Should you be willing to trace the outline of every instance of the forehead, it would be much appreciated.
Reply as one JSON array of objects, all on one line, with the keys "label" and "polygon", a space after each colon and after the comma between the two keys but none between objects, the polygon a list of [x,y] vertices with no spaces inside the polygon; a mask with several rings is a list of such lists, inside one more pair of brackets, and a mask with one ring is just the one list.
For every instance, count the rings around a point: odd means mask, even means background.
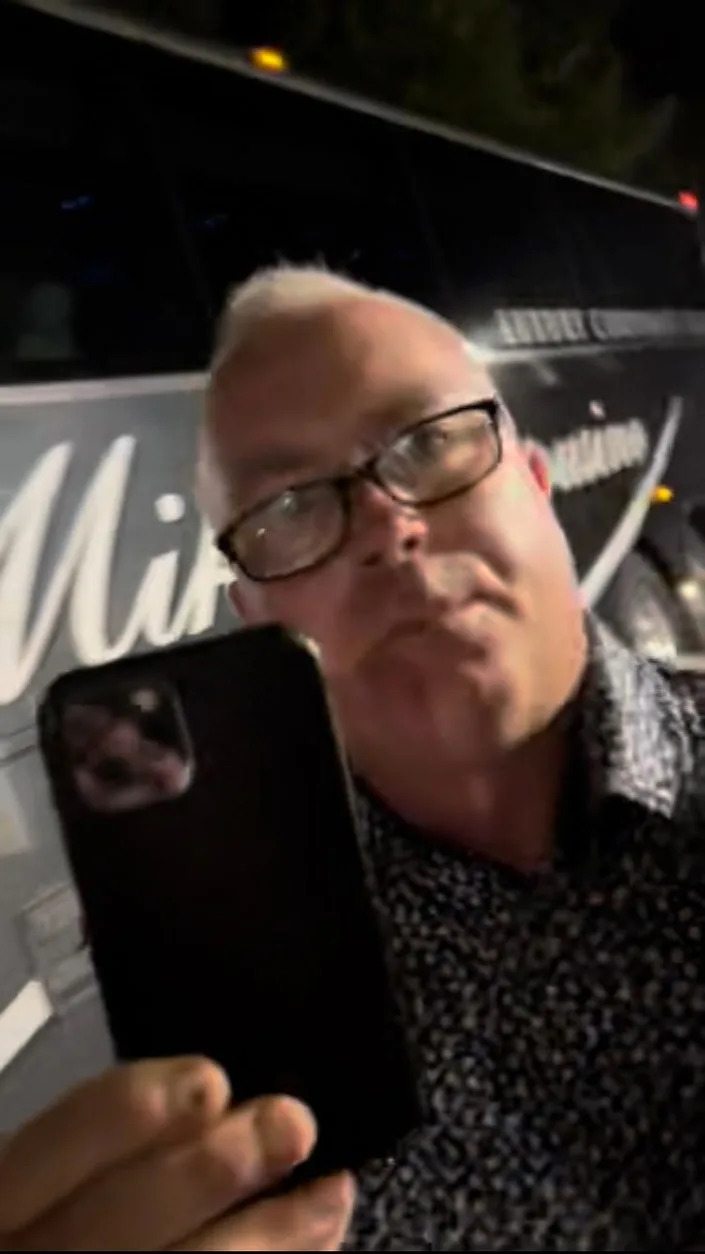
[{"label": "forehead", "polygon": [[387,430],[451,405],[487,397],[493,386],[485,368],[471,357],[466,342],[451,326],[421,311],[378,298],[347,301],[310,314],[275,320],[258,341],[255,349],[242,352],[222,369],[212,385],[208,418],[214,449],[223,473],[237,493],[264,474],[276,475],[309,467],[313,470],[383,436]]}]

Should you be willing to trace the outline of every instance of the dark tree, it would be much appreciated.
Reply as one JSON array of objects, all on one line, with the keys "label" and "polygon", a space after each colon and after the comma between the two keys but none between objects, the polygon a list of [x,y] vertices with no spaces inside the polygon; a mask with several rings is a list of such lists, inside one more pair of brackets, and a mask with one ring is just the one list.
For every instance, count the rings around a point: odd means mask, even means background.
[{"label": "dark tree", "polygon": [[257,4],[228,0],[118,0],[121,7],[157,23],[175,26],[193,34],[224,40],[240,47],[269,42],[285,47],[296,70],[478,133],[605,175],[627,180],[644,171],[663,184],[675,176],[673,165],[663,154],[677,112],[669,89],[648,102],[626,76],[624,54],[613,34],[624,0],[580,0],[575,6],[564,0],[258,0]]}]

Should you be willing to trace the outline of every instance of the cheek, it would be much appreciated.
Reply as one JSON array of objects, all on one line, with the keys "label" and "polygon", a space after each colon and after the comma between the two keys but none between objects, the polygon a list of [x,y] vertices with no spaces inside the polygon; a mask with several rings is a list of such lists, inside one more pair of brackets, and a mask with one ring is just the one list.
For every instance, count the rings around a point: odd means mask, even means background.
[{"label": "cheek", "polygon": [[498,544],[506,555],[507,562],[514,569],[531,566],[542,542],[548,515],[548,508],[534,481],[518,473],[508,474],[495,495],[491,515],[492,530],[498,539]]},{"label": "cheek", "polygon": [[563,537],[549,501],[532,476],[521,466],[508,465],[504,471],[489,478],[466,497],[440,508],[430,516],[429,536],[431,551],[464,554],[480,559],[505,585],[518,587],[541,576],[552,564],[553,555],[564,548]]},{"label": "cheek", "polygon": [[518,466],[513,473],[508,474],[493,502],[492,522],[499,552],[506,567],[508,579],[525,589],[528,597],[538,600],[564,593],[572,586],[574,570],[573,561],[565,535],[556,515],[549,496],[543,491],[531,473]]},{"label": "cheek", "polygon": [[284,581],[267,585],[239,585],[232,598],[236,611],[246,625],[252,626],[275,623],[312,638],[320,648],[325,664],[329,662],[335,667],[339,659],[346,651],[347,640],[350,634],[350,615],[346,611],[349,601],[348,581],[337,563],[308,575],[303,575]]}]

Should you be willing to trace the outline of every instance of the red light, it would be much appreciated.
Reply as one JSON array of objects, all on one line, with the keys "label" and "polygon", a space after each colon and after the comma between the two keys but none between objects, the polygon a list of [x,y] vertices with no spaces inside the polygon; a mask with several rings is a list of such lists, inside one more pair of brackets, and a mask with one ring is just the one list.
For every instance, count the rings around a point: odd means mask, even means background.
[{"label": "red light", "polygon": [[699,201],[697,195],[690,191],[681,191],[678,198],[681,206],[690,212],[697,213],[699,209]]}]

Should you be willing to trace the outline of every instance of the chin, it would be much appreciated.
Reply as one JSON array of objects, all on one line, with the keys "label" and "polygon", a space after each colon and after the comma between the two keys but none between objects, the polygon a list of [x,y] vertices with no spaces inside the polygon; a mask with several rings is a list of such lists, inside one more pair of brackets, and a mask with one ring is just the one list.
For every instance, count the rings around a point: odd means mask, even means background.
[{"label": "chin", "polygon": [[373,700],[378,707],[388,700],[408,708],[413,703],[448,702],[449,698],[482,706],[495,703],[497,692],[508,687],[512,642],[506,630],[508,620],[492,608],[477,603],[437,617],[406,622],[387,635],[344,674],[337,674],[338,687],[347,693],[365,694],[366,703]]},{"label": "chin", "polygon": [[482,638],[461,630],[450,633],[430,633],[404,639],[385,661],[385,665],[376,668],[375,687],[379,700],[385,700],[383,694],[395,692],[406,701],[419,703],[425,706],[451,707],[456,706],[467,714],[475,711],[477,719],[486,718],[499,704],[504,705],[512,686],[510,676],[503,662],[503,650],[496,639]]},{"label": "chin", "polygon": [[378,742],[389,741],[399,749],[406,743],[434,757],[440,751],[449,764],[455,760],[462,765],[489,763],[515,745],[522,737],[523,718],[515,678],[502,662],[501,652],[488,646],[468,645],[461,634],[452,640],[429,637],[427,641],[415,636],[381,651],[335,692],[343,727],[351,747],[368,742],[371,727]]},{"label": "chin", "polygon": [[477,667],[464,667],[436,682],[429,683],[423,692],[407,693],[407,701],[399,700],[398,711],[404,711],[404,722],[425,737],[429,746],[443,747],[444,756],[451,762],[455,759],[466,766],[491,762],[513,747],[521,737],[520,719],[514,691],[494,673],[479,673]]}]

